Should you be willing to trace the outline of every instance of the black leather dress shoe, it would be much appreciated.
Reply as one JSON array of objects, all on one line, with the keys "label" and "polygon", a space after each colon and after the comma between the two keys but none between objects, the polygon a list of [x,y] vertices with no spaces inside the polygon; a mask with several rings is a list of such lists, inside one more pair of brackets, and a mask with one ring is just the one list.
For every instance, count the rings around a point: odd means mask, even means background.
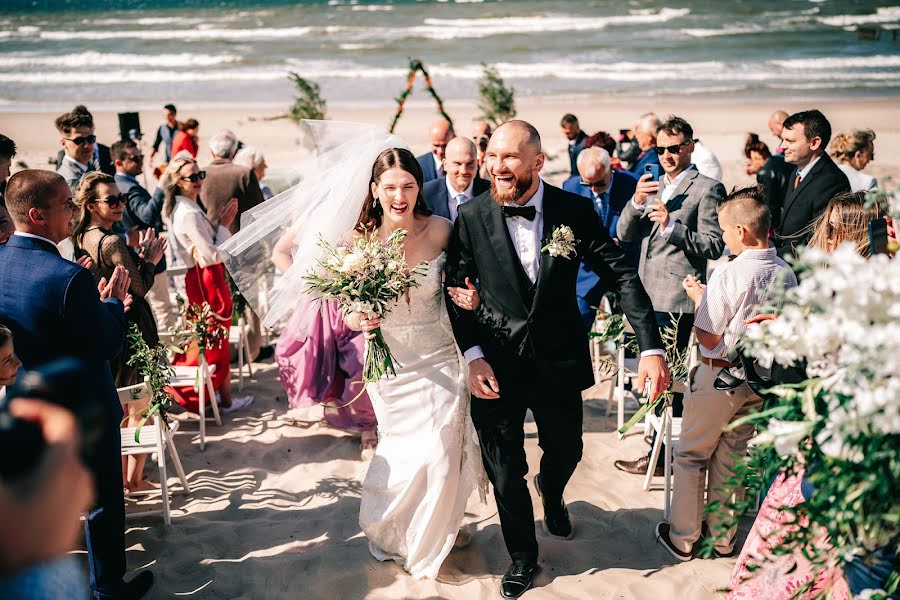
[{"label": "black leather dress shoe", "polygon": [[534,578],[539,569],[537,563],[524,562],[514,562],[503,576],[501,583],[501,595],[505,598],[518,598],[532,587]]},{"label": "black leather dress shoe", "polygon": [[574,532],[574,522],[569,514],[564,501],[560,500],[558,504],[550,505],[547,500],[541,488],[541,484],[540,473],[534,477],[534,483],[540,497],[541,497],[544,510],[543,528],[546,533],[555,537],[566,539],[572,539]]},{"label": "black leather dress shoe", "polygon": [[154,584],[154,576],[152,572],[145,570],[136,575],[131,581],[124,583],[123,592],[121,598],[124,600],[138,600],[146,594]]},{"label": "black leather dress shoe", "polygon": [[[633,461],[628,461],[618,460],[614,461],[614,466],[621,471],[632,474],[645,475],[647,471],[650,461],[649,457],[643,456]],[[661,461],[658,461],[654,471],[654,476],[661,477],[664,475],[664,467],[661,463]]]}]

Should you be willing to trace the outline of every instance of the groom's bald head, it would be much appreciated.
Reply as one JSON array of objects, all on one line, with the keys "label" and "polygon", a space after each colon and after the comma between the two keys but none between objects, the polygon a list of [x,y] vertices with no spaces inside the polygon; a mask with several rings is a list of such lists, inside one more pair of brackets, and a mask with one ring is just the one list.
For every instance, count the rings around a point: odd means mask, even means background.
[{"label": "groom's bald head", "polygon": [[526,121],[520,120],[512,120],[503,124],[494,132],[494,136],[501,135],[514,136],[518,139],[521,139],[536,155],[542,151],[542,144],[540,135],[536,128]]}]

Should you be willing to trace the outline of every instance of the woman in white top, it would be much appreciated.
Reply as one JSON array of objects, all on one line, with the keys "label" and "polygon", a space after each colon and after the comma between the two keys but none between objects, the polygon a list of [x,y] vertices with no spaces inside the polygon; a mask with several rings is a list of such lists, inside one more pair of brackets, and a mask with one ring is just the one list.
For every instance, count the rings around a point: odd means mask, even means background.
[{"label": "woman in white top", "polygon": [[874,140],[876,136],[873,130],[854,130],[849,132],[840,133],[834,137],[831,143],[831,154],[837,162],[838,166],[848,177],[852,192],[873,190],[877,188],[876,178],[861,172],[874,158]]},{"label": "woman in white top", "polygon": [[[224,204],[216,217],[216,222],[211,221],[197,202],[205,172],[201,171],[193,157],[180,153],[169,164],[159,183],[165,191],[163,218],[169,228],[169,237],[178,260],[189,268],[185,276],[187,300],[192,306],[208,303],[215,316],[211,325],[229,329],[232,321],[232,299],[221,256],[216,246],[230,237],[228,227],[236,217],[238,207],[236,198]],[[233,397],[230,382],[230,350],[227,341],[216,348],[207,348],[204,353],[208,364],[217,366],[212,378],[214,388],[219,391],[222,411],[228,414],[254,402],[251,395]],[[197,392],[191,387],[174,388],[176,401],[190,411],[199,411]],[[198,349],[194,346],[176,357],[174,364],[196,366],[199,359]]]}]

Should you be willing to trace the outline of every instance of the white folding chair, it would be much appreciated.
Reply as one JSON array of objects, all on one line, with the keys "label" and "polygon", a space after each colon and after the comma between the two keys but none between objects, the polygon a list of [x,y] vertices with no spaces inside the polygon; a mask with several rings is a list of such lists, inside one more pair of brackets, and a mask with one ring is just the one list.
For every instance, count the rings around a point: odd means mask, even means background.
[{"label": "white folding chair", "polygon": [[238,325],[230,325],[229,334],[229,345],[236,345],[238,357],[239,390],[243,390],[244,375],[243,368],[246,364],[248,371],[248,377],[253,378],[252,360],[249,342],[248,328],[244,316],[239,316]]},{"label": "white folding chair", "polygon": [[[201,451],[205,450],[206,442],[206,422],[209,418],[205,416],[206,403],[208,399],[212,407],[213,419],[217,425],[221,426],[222,422],[215,396],[212,380],[212,376],[215,372],[217,366],[208,364],[203,353],[200,353],[199,366],[173,366],[175,373],[169,385],[176,387],[184,387],[191,386],[198,392],[199,410],[198,414],[199,422],[200,447]],[[190,432],[178,432],[182,435]]]},{"label": "white folding chair", "polygon": [[[135,438],[137,427],[126,427],[121,429],[121,456],[128,456],[155,453],[159,472],[162,501],[162,509],[143,512],[133,516],[142,516],[161,513],[166,525],[171,524],[170,507],[170,493],[190,493],[190,488],[174,442],[173,434],[177,432],[179,422],[174,420],[168,424],[156,413],[141,429],[137,442]],[[151,398],[150,390],[146,382],[117,389],[121,404],[127,408],[129,404]],[[170,456],[181,484],[181,489],[169,489],[166,462],[167,451]],[[133,495],[156,493],[152,492],[137,492]]]},{"label": "white folding chair", "polygon": [[625,326],[624,332],[615,343],[616,353],[616,365],[618,366],[615,385],[610,387],[610,391],[608,399],[608,408],[614,402],[618,402],[617,411],[617,428],[621,428],[625,422],[625,388],[626,382],[630,380],[633,386],[638,367],[639,358],[626,358],[625,353],[625,334],[632,334],[635,332],[625,316],[624,320]]}]

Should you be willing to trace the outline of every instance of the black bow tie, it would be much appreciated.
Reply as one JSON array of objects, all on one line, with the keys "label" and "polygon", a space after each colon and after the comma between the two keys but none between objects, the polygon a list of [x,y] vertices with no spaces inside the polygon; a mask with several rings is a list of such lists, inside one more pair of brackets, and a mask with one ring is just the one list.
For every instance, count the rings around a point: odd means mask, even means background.
[{"label": "black bow tie", "polygon": [[503,214],[506,218],[517,217],[522,217],[530,221],[534,220],[536,216],[536,208],[533,206],[502,206],[501,209]]}]

